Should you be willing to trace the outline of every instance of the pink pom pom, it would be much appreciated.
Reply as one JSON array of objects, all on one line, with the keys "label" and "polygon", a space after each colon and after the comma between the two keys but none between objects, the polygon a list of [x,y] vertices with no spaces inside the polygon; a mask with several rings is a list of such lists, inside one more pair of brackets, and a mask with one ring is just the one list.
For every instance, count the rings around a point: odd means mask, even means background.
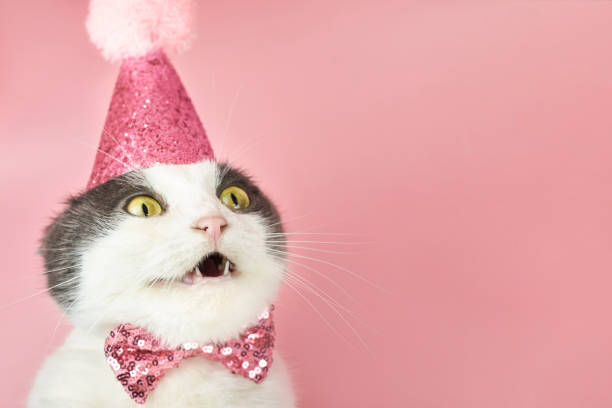
[{"label": "pink pom pom", "polygon": [[153,50],[160,48],[172,52],[180,52],[187,48],[189,44],[192,19],[192,0],[91,0],[86,26],[91,40],[101,51],[105,58],[114,61],[129,57],[137,57],[142,56]]}]

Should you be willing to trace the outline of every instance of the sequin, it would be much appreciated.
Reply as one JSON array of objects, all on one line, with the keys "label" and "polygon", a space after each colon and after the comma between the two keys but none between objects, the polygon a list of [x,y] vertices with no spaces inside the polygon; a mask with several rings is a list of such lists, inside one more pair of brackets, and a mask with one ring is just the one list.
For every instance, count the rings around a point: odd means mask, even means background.
[{"label": "sequin", "polygon": [[206,158],[213,159],[214,155],[205,131],[192,103],[174,68],[163,51],[158,50],[138,58],[130,58],[123,60],[112,97],[87,189],[94,187],[133,169],[149,167],[156,163],[177,164],[195,163]]},{"label": "sequin", "polygon": [[[104,350],[107,362],[114,372],[115,376],[128,394],[135,402],[142,404],[146,401],[148,394],[152,391],[168,369],[177,367],[182,359],[197,356],[202,356],[222,363],[233,373],[250,379],[259,384],[264,380],[272,363],[275,336],[272,312],[275,306],[271,305],[269,309],[256,324],[243,332],[238,339],[232,339],[220,344],[206,344],[200,347],[194,342],[189,342],[175,348],[164,347],[161,341],[142,328],[128,324],[119,325],[106,339]],[[130,347],[134,342],[139,348]]]}]

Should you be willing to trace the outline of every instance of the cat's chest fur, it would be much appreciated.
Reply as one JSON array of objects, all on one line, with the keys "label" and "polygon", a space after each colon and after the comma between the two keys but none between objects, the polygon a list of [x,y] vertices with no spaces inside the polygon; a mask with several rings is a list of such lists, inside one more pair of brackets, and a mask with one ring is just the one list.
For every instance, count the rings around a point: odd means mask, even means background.
[{"label": "cat's chest fur", "polygon": [[[195,357],[184,360],[179,367],[169,370],[161,380],[157,388],[151,392],[144,407],[248,407],[289,408],[294,406],[293,398],[289,390],[287,373],[283,363],[279,356],[275,356],[274,365],[265,381],[259,384],[234,374],[217,362],[208,360],[202,357]],[[103,354],[104,338],[86,333],[80,329],[75,329],[60,348],[47,359],[36,380],[27,405],[32,408],[43,407],[47,408],[60,407],[136,407],[141,406],[130,399],[104,359]]]}]

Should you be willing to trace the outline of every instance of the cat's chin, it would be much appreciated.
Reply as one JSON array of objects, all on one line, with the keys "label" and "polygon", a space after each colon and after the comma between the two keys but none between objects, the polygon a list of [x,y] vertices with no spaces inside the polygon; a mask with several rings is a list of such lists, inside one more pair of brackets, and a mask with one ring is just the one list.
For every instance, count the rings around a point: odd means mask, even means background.
[{"label": "cat's chin", "polygon": [[152,289],[157,294],[152,294],[151,299],[165,297],[169,300],[156,307],[152,307],[152,312],[149,316],[132,319],[136,324],[145,327],[171,345],[176,345],[191,341],[202,342],[222,342],[238,336],[249,326],[256,323],[260,314],[268,307],[275,296],[275,292],[268,286],[266,295],[262,296],[261,288],[256,292],[247,293],[244,289],[248,284],[238,277],[227,276],[218,278],[203,278],[197,283],[187,285],[180,283],[176,283],[171,287]]},{"label": "cat's chin", "polygon": [[[259,315],[269,307],[276,295],[271,291],[264,296],[250,296],[237,288],[239,279],[233,278],[216,278],[206,282],[190,285],[176,283],[171,286],[147,289],[146,294],[125,304],[123,310],[117,302],[107,310],[115,318],[96,322],[93,316],[81,321],[80,317],[87,317],[81,312],[73,321],[77,326],[91,330],[92,324],[96,326],[92,332],[105,336],[119,324],[128,323],[144,328],[171,346],[179,345],[188,342],[223,342],[237,337],[248,327],[257,323]],[[235,295],[226,296],[231,293]]]}]

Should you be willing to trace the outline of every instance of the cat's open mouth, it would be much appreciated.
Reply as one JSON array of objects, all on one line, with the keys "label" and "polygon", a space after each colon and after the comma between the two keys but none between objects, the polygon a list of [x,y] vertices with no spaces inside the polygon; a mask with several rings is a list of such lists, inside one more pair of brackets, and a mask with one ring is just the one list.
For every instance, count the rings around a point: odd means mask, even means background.
[{"label": "cat's open mouth", "polygon": [[209,254],[208,254],[203,258],[200,261],[193,269],[188,272],[181,278],[181,282],[190,285],[192,285],[200,280],[211,278],[216,278],[228,276],[235,270],[235,264],[230,261],[226,256],[218,252],[214,252]]}]

